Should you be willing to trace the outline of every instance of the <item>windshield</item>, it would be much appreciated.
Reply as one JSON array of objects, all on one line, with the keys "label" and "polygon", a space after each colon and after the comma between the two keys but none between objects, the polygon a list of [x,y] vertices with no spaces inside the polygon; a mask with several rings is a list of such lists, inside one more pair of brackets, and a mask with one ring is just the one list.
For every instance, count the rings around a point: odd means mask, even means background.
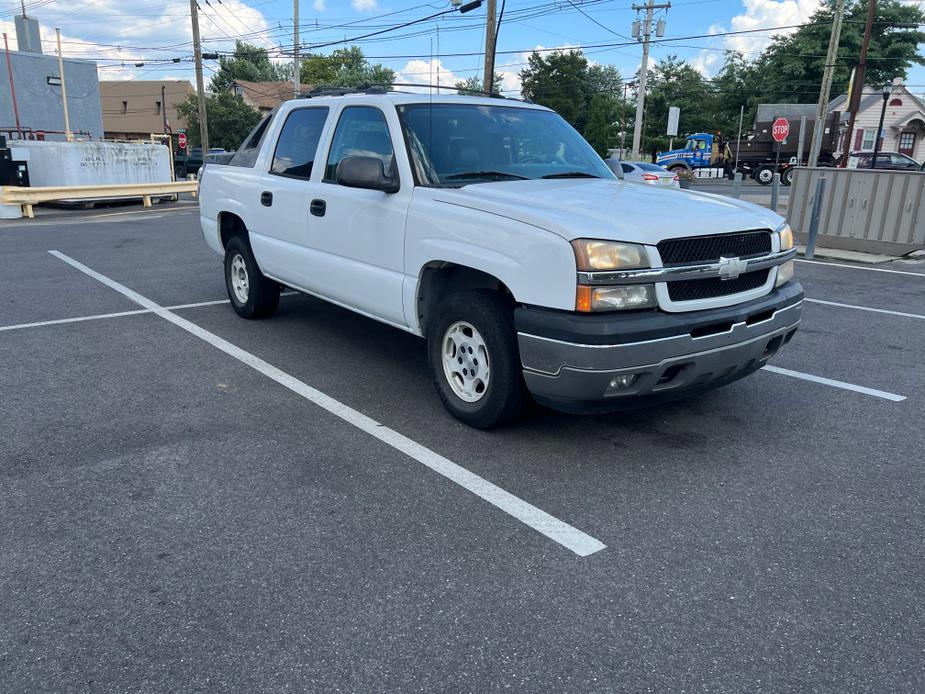
[{"label": "windshield", "polygon": [[550,111],[506,106],[493,106],[473,104],[424,104],[399,105],[398,110],[417,180],[421,185],[453,187],[483,182],[530,179],[580,177],[614,179],[614,175],[588,143],[558,115]]}]

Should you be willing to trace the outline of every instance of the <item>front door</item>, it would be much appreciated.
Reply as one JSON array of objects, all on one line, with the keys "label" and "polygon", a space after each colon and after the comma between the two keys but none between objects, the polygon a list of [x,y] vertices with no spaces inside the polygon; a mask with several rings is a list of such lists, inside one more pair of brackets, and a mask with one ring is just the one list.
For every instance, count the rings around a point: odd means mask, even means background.
[{"label": "front door", "polygon": [[[404,272],[404,238],[406,218],[413,184],[410,180],[401,180],[399,192],[391,194],[375,190],[347,187],[336,183],[336,172],[338,163],[347,156],[379,157],[387,174],[398,176],[394,144],[385,114],[377,106],[346,106],[340,114],[327,157],[323,182],[316,187],[317,198],[313,200],[313,215],[309,226],[313,290],[328,298],[394,324],[406,325],[402,303],[402,291]],[[394,140],[400,142],[400,133]]]},{"label": "front door", "polygon": [[898,152],[914,158],[914,154],[916,135],[915,131],[905,131],[900,134]]}]

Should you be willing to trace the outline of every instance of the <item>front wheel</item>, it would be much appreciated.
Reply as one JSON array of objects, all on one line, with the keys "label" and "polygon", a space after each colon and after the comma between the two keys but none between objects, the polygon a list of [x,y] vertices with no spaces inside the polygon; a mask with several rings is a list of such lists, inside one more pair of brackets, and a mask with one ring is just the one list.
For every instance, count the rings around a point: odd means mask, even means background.
[{"label": "front wheel", "polygon": [[436,312],[436,319],[428,330],[428,354],[438,396],[450,413],[463,422],[476,428],[487,429],[512,421],[524,411],[529,399],[523,379],[510,308],[495,291],[477,290],[452,294],[441,302]]},{"label": "front wheel", "polygon": [[784,186],[790,186],[792,183],[793,167],[788,167],[782,171],[781,176],[781,184]]},{"label": "front wheel", "polygon": [[276,311],[279,299],[279,285],[264,276],[259,269],[248,243],[238,235],[229,241],[225,253],[225,276],[227,292],[232,306],[238,315],[244,318],[253,319],[269,317]]}]

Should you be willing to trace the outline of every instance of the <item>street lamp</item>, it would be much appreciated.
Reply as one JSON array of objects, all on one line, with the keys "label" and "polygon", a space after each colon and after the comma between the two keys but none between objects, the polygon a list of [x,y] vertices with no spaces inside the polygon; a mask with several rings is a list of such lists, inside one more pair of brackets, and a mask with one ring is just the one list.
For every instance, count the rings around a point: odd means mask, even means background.
[{"label": "street lamp", "polygon": [[886,109],[888,100],[893,90],[893,82],[885,82],[882,87],[882,107],[877,131],[875,135],[874,152],[871,164],[871,168],[877,168],[877,159],[880,148],[881,136],[883,129]]}]

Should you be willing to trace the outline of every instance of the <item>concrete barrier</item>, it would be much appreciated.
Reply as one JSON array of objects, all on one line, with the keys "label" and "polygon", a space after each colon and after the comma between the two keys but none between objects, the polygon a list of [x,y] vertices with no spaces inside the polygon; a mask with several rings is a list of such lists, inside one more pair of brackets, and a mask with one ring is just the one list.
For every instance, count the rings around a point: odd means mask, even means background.
[{"label": "concrete barrier", "polygon": [[902,255],[925,247],[925,172],[887,171],[816,167],[794,169],[786,216],[799,241],[806,244],[817,181],[821,176],[826,178],[821,204],[818,232],[818,246],[891,255]]},{"label": "concrete barrier", "polygon": [[0,187],[0,204],[13,205],[21,205],[24,215],[29,218],[34,218],[33,205],[44,202],[53,202],[85,200],[104,200],[141,198],[145,207],[151,207],[151,198],[187,192],[196,195],[198,185],[196,181],[182,181],[178,182],[146,183],[75,186],[15,187]]}]

